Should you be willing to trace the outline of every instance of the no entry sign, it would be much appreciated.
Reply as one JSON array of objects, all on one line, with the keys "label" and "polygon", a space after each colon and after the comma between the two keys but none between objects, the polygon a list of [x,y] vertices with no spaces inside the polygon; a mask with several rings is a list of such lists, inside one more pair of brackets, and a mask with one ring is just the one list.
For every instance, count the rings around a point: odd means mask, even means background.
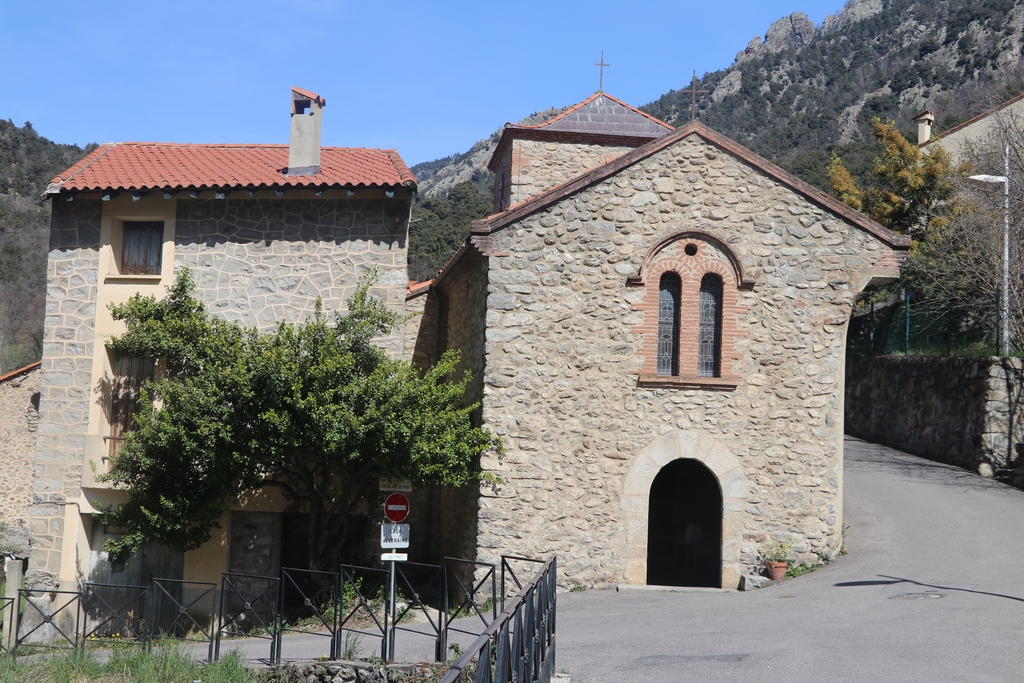
[{"label": "no entry sign", "polygon": [[409,502],[407,497],[401,493],[392,493],[387,497],[384,507],[385,515],[387,519],[394,523],[402,522],[407,516],[409,512]]}]

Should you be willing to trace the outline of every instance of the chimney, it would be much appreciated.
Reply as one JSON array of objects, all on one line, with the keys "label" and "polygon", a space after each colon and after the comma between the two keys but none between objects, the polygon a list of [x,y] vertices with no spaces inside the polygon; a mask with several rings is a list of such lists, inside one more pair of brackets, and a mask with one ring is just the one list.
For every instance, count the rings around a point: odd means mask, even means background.
[{"label": "chimney", "polygon": [[291,117],[288,166],[285,175],[314,175],[320,173],[321,132],[323,108],[326,104],[325,99],[313,92],[294,86],[291,90]]},{"label": "chimney", "polygon": [[923,145],[929,141],[931,137],[931,129],[935,119],[935,113],[930,110],[925,110],[914,117],[913,119],[918,125],[918,146]]}]

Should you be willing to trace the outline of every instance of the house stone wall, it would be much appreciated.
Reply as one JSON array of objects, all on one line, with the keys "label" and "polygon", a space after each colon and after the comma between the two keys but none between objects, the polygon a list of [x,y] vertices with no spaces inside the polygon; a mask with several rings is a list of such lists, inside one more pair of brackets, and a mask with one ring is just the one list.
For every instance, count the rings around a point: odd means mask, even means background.
[{"label": "house stone wall", "polygon": [[41,372],[37,365],[0,383],[0,520],[12,527],[26,527],[29,521],[33,490],[33,466],[38,418],[38,407]]},{"label": "house stone wall", "polygon": [[[404,313],[407,278],[406,265],[409,198],[384,199],[382,190],[371,196],[282,199],[259,198],[218,200],[188,199],[178,200],[175,230],[175,268],[191,267],[197,279],[196,296],[205,302],[210,313],[238,323],[267,331],[280,320],[299,322],[312,315],[317,297],[321,296],[328,316],[344,308],[344,301],[353,294],[362,271],[377,268],[378,277],[372,293],[398,311]],[[396,330],[393,335],[379,342],[395,355],[403,354],[402,330]]]},{"label": "house stone wall", "polygon": [[[799,559],[810,560],[839,551],[842,525],[843,380],[846,326],[855,298],[876,268],[892,274],[893,251],[877,238],[693,134],[599,182],[498,231],[489,264],[483,423],[504,437],[506,454],[485,456],[482,467],[502,478],[502,485],[481,492],[478,556],[493,562],[502,552],[541,558],[557,552],[564,582],[587,584],[646,581],[647,494],[658,467],[676,457],[697,457],[718,476],[726,504],[723,543],[723,587],[735,587],[740,575],[756,567],[758,544],[774,534],[791,535]],[[638,380],[645,347],[656,341],[643,331],[645,298],[657,296],[657,285],[633,288],[627,283],[656,243],[682,231],[700,231],[731,249],[754,288],[737,290],[735,307],[722,313],[735,318],[735,388],[719,390],[643,386]]]},{"label": "house stone wall", "polygon": [[852,435],[930,459],[976,470],[984,463],[994,467],[1006,467],[1016,456],[1015,447],[1024,440],[1024,363],[1021,359],[984,358],[880,357],[851,356],[847,359],[846,408],[846,432]]},{"label": "house stone wall", "polygon": [[38,430],[34,458],[33,498],[29,526],[34,539],[28,578],[31,582],[40,572],[58,574],[61,567],[61,545],[64,533],[65,505],[80,496],[85,438],[89,428],[89,410],[92,397],[92,374],[101,222],[103,203],[98,199],[75,198],[72,202],[54,200],[51,215],[51,237],[47,268],[47,285]]}]

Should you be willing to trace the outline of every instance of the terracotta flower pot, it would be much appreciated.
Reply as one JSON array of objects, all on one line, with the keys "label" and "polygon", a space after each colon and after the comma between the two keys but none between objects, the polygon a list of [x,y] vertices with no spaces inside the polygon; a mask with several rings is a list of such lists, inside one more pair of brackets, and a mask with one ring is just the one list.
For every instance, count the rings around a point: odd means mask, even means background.
[{"label": "terracotta flower pot", "polygon": [[786,571],[788,567],[788,562],[767,562],[766,565],[768,569],[770,579],[776,582],[780,582],[784,579]]}]

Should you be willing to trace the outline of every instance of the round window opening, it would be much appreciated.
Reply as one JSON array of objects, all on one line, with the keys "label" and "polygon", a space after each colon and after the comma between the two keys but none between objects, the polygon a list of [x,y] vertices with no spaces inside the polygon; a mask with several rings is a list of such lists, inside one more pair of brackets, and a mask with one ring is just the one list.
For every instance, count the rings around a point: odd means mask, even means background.
[{"label": "round window opening", "polygon": [[684,252],[689,256],[695,256],[698,251],[697,245],[692,243],[685,245]]}]

